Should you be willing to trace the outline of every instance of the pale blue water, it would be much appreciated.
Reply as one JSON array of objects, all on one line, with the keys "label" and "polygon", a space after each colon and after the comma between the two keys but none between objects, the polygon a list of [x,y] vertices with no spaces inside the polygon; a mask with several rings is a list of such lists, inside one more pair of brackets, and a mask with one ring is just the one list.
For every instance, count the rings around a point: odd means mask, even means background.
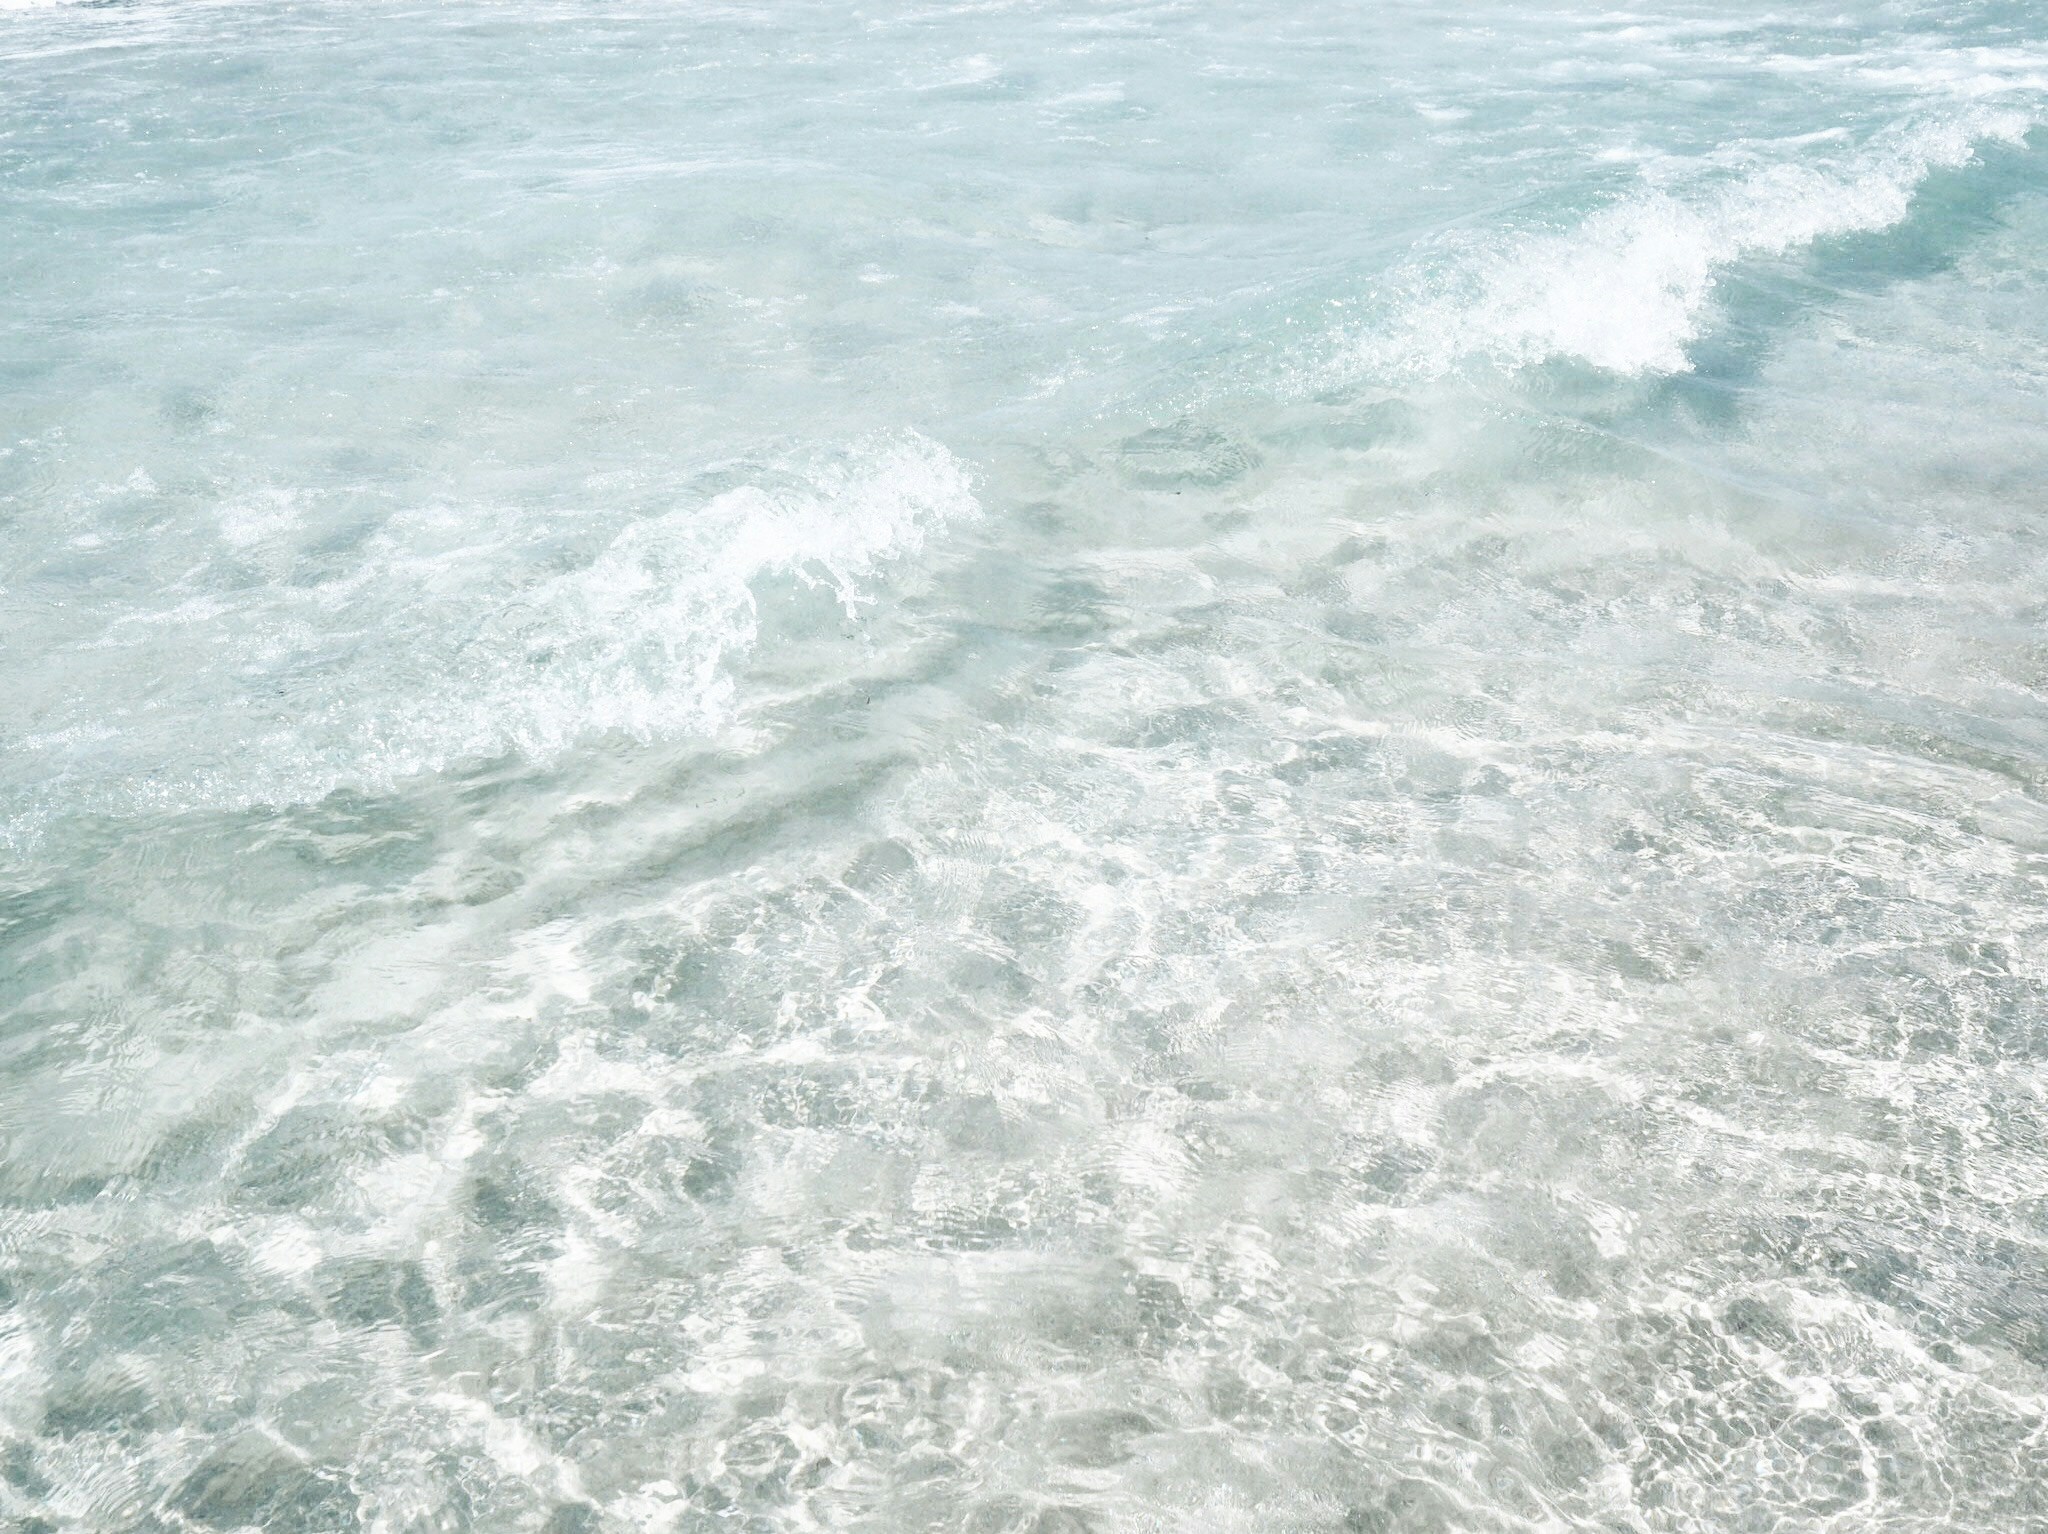
[{"label": "pale blue water", "polygon": [[2048,1530],[2048,19],[2039,4],[1223,4],[145,3],[0,8],[0,1526],[11,1531],[1439,1532]]}]

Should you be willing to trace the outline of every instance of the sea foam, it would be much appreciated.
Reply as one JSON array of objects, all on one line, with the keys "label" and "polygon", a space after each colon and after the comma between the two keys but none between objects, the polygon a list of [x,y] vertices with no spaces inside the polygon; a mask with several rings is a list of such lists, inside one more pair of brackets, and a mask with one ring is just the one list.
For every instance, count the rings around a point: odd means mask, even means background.
[{"label": "sea foam", "polygon": [[1907,217],[1916,191],[1930,172],[1967,165],[1984,143],[2019,144],[2033,122],[2019,109],[1986,106],[1908,124],[1873,138],[1835,164],[1726,155],[1705,166],[1664,169],[1662,185],[1647,185],[1563,230],[1525,234],[1419,263],[1391,284],[1402,296],[1392,323],[1359,338],[1337,366],[1352,376],[1440,377],[1476,361],[1513,371],[1564,358],[1623,375],[1674,374],[1692,369],[1689,350],[1712,323],[1714,289],[1734,262],[1786,254],[1826,238],[1888,228]]},{"label": "sea foam", "polygon": [[[123,614],[88,637],[68,662],[98,667],[105,688],[46,708],[28,748],[48,751],[69,802],[109,814],[311,801],[341,787],[379,791],[415,774],[511,753],[542,762],[575,743],[615,734],[643,741],[717,733],[736,718],[733,674],[758,635],[757,593],[777,581],[827,592],[846,622],[857,621],[886,565],[918,551],[934,531],[978,512],[970,472],[944,447],[911,433],[826,452],[804,452],[706,498],[651,515],[619,519],[616,532],[592,553],[540,578],[505,575],[524,527],[505,534],[487,508],[424,504],[389,518],[349,567],[322,582],[264,584]],[[225,502],[219,518],[220,560],[252,560],[299,532],[301,496],[272,489]],[[150,665],[232,683],[234,694],[193,713],[151,675]],[[42,821],[41,806],[18,806],[8,821],[17,838]],[[150,768],[182,756],[193,769]]]}]

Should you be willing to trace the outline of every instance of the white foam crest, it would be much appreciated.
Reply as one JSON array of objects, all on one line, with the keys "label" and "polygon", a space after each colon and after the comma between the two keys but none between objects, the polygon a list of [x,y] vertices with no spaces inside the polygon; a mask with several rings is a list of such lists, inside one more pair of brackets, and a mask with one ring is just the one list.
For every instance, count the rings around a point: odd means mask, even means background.
[{"label": "white foam crest", "polygon": [[1827,237],[1883,229],[1904,219],[1919,183],[1933,170],[1966,165],[1985,141],[2017,143],[2033,124],[2018,110],[1981,109],[1895,131],[1837,166],[1773,163],[1693,193],[1651,187],[1600,211],[1569,231],[1522,238],[1458,265],[1449,276],[1417,283],[1423,290],[1392,330],[1364,340],[1343,371],[1434,378],[1476,359],[1515,370],[1555,359],[1575,359],[1621,374],[1668,374],[1690,370],[1689,346],[1703,334],[1719,273],[1741,259],[1782,254]]},{"label": "white foam crest", "polygon": [[[10,840],[32,837],[54,807],[116,813],[306,802],[343,787],[382,790],[407,777],[513,751],[543,762],[581,741],[613,733],[645,740],[717,733],[738,717],[736,673],[760,633],[755,593],[763,580],[793,580],[828,591],[848,618],[877,599],[881,569],[916,553],[936,527],[977,514],[970,471],[942,446],[914,434],[879,440],[625,525],[590,558],[538,581],[506,582],[530,526],[475,539],[490,517],[428,507],[389,522],[355,571],[319,586],[263,585],[247,600],[211,598],[116,622],[85,651],[149,649],[157,666],[220,675],[235,666],[244,690],[200,713],[125,703],[113,728],[68,715],[38,736],[53,789],[3,828]],[[241,556],[294,528],[296,501],[272,494],[222,512],[220,537]],[[137,770],[134,763],[171,759],[175,742],[199,740],[212,763],[178,779]],[[273,722],[251,729],[246,720],[258,698]],[[281,695],[296,700],[289,715],[268,700]]]},{"label": "white foam crest", "polygon": [[871,597],[866,584],[881,564],[917,552],[931,526],[972,514],[975,506],[969,474],[953,456],[930,441],[909,437],[830,466],[798,489],[741,487],[706,504],[630,524],[590,565],[554,578],[490,619],[461,680],[471,687],[467,701],[445,718],[434,756],[470,755],[507,745],[544,755],[592,733],[621,732],[643,739],[716,730],[730,720],[735,702],[728,662],[751,647],[758,631],[753,584],[778,574],[829,588],[850,617]]}]

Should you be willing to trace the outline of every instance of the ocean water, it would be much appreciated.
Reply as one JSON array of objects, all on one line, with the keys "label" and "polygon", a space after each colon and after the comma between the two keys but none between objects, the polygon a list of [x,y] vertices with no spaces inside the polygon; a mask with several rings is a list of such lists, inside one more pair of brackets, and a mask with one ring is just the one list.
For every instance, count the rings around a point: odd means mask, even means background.
[{"label": "ocean water", "polygon": [[2048,11],[2035,0],[1843,0],[1842,5],[1136,1],[13,3],[0,13],[0,1522],[28,1532],[1419,1534],[2048,1531]]}]

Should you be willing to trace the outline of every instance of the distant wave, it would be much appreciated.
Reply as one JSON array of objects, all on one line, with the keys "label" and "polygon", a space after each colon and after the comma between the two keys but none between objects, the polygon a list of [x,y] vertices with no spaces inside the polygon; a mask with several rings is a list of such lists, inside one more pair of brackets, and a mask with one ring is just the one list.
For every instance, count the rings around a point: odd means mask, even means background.
[{"label": "distant wave", "polygon": [[1571,358],[1620,374],[1674,374],[1691,369],[1690,347],[1710,324],[1710,304],[1719,274],[1738,260],[1783,254],[1827,237],[1884,229],[1906,218],[1916,189],[1931,171],[1967,164],[1984,142],[2018,143],[2033,124],[2023,111],[1985,107],[1906,126],[1870,142],[1832,166],[1785,162],[1756,166],[1729,180],[1693,188],[1646,188],[1562,231],[1511,238],[1485,251],[1415,269],[1394,284],[1404,297],[1393,323],[1344,347],[1333,367],[1346,376],[1435,377],[1477,360],[1511,370]]}]

